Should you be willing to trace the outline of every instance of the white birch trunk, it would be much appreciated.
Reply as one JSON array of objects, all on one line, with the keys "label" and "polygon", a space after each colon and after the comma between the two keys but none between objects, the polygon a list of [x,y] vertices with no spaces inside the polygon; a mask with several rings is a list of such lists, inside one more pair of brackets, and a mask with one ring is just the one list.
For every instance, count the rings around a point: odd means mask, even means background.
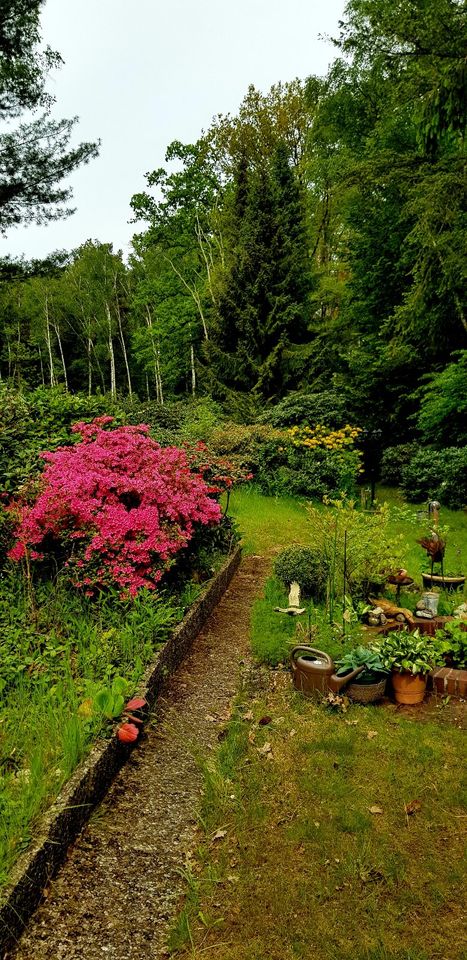
[{"label": "white birch trunk", "polygon": [[194,359],[194,348],[192,343],[190,348],[191,370],[191,379],[192,393],[193,399],[196,395],[196,375]]},{"label": "white birch trunk", "polygon": [[121,314],[117,294],[116,285],[115,288],[115,298],[117,314],[119,334],[121,343],[127,378],[129,399],[132,400],[132,385],[127,353],[121,320]]},{"label": "white birch trunk", "polygon": [[116,379],[115,356],[113,347],[111,314],[109,305],[106,301],[105,308],[106,306],[106,311],[108,327],[108,343],[110,367],[110,389],[111,395],[114,399],[117,393],[116,386]]},{"label": "white birch trunk", "polygon": [[46,342],[49,361],[50,381],[50,386],[52,387],[56,386],[56,380],[54,370],[51,339],[50,324],[48,305],[48,298],[46,295],[45,302],[45,310],[46,332]]},{"label": "white birch trunk", "polygon": [[88,336],[87,341],[87,355],[88,377],[88,396],[90,397],[92,393],[92,371],[91,356],[93,344],[90,336]]},{"label": "white birch trunk", "polygon": [[63,371],[64,377],[65,389],[68,393],[68,381],[67,372],[63,350],[62,345],[59,328],[58,324],[54,324],[54,330],[57,338]]},{"label": "white birch trunk", "polygon": [[150,337],[154,361],[154,374],[156,390],[156,401],[163,405],[163,397],[162,382],[160,370],[159,353],[159,346],[155,344],[151,311],[150,310],[149,305],[146,305],[146,323],[150,333]]}]

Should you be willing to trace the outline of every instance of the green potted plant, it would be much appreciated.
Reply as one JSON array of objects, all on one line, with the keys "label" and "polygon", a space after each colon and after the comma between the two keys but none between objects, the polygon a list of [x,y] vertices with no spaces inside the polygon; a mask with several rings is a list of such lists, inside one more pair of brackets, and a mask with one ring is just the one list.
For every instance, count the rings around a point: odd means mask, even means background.
[{"label": "green potted plant", "polygon": [[426,634],[421,635],[418,629],[411,632],[403,630],[389,633],[378,646],[373,648],[378,652],[382,662],[387,669],[391,671],[393,688],[396,702],[404,704],[415,704],[423,701],[426,689],[428,674],[433,667],[441,662],[439,643],[432,637]]},{"label": "green potted plant", "polygon": [[436,631],[435,638],[439,646],[439,651],[446,666],[454,669],[467,670],[467,622],[458,620],[452,620],[445,623],[444,628]]},{"label": "green potted plant", "polygon": [[361,667],[361,673],[352,679],[347,688],[346,693],[352,700],[362,703],[373,703],[384,695],[387,678],[389,670],[384,664],[378,650],[360,645],[347,653],[336,662],[337,669],[335,676],[341,678]]}]

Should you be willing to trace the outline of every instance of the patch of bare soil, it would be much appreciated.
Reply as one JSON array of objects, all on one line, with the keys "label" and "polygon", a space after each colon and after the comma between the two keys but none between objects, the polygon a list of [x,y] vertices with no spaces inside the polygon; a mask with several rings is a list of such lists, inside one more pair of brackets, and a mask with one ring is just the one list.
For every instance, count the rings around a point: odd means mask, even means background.
[{"label": "patch of bare soil", "polygon": [[166,932],[185,886],[183,875],[186,858],[195,844],[196,816],[203,784],[200,762],[217,744],[238,687],[242,669],[248,668],[251,604],[261,590],[270,565],[265,557],[245,558],[231,585],[194,644],[192,652],[159,699],[146,735],[114,782],[108,794],[69,853],[67,861],[49,887],[43,901],[18,944],[5,960],[157,960],[163,956]]}]

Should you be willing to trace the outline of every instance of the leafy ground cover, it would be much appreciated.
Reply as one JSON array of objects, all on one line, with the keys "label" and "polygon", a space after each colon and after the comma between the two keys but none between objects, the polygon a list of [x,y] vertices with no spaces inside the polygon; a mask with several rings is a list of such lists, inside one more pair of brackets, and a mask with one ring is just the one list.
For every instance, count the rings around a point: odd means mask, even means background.
[{"label": "leafy ground cover", "polygon": [[[252,618],[253,656],[267,665],[255,668],[255,683],[245,683],[216,756],[206,764],[204,797],[200,814],[199,846],[187,867],[187,897],[170,937],[170,950],[176,957],[221,960],[346,960],[460,960],[464,959],[463,896],[466,798],[461,765],[465,715],[463,705],[440,701],[424,709],[353,705],[341,714],[294,693],[287,670],[269,668],[284,659],[294,640],[295,622],[272,613],[271,606],[284,604],[284,590],[275,578],[268,580],[264,598],[255,605]],[[232,510],[245,531],[249,550],[275,550],[294,541],[307,544],[305,506],[273,500],[262,502],[256,493],[242,490],[233,499]],[[350,624],[344,646],[314,606],[317,645],[335,655],[361,638]],[[394,493],[383,491],[393,506],[394,529],[412,543],[418,528]],[[463,515],[443,511],[443,520],[451,526],[451,539],[465,551],[467,529]],[[417,578],[423,566],[423,551],[416,544],[410,551],[407,564]]]},{"label": "leafy ground cover", "polygon": [[62,583],[46,583],[36,588],[33,608],[20,578],[4,578],[0,592],[0,684],[2,704],[0,715],[0,882],[5,882],[10,868],[17,856],[30,842],[38,815],[50,804],[98,735],[108,735],[115,716],[121,712],[124,700],[130,697],[149,660],[165,641],[171,627],[183,616],[184,608],[193,596],[193,587],[178,598],[155,597],[143,592],[136,600],[124,604],[115,596],[97,603],[73,593]]}]

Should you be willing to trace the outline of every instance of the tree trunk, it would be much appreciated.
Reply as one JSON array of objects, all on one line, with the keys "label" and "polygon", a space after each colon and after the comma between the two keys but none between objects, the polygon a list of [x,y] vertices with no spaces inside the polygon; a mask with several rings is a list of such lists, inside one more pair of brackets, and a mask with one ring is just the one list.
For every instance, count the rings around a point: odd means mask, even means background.
[{"label": "tree trunk", "polygon": [[194,359],[195,359],[194,354],[194,348],[192,343],[190,348],[191,370],[191,379],[192,395],[195,399],[196,391],[196,375]]},{"label": "tree trunk", "polygon": [[156,389],[156,401],[163,405],[163,396],[162,383],[160,371],[159,352],[159,346],[155,344],[151,312],[148,303],[146,306],[146,323],[150,332],[150,337],[154,360],[154,373]]},{"label": "tree trunk", "polygon": [[88,336],[87,341],[87,354],[88,376],[88,396],[90,397],[92,394],[92,371],[91,356],[93,344],[90,336]]},{"label": "tree trunk", "polygon": [[125,366],[127,376],[128,390],[130,401],[132,400],[132,385],[128,357],[126,347],[121,320],[121,313],[117,295],[117,291],[115,286],[115,298],[117,314],[119,334],[121,343]]},{"label": "tree trunk", "polygon": [[68,381],[67,372],[63,350],[62,345],[59,328],[58,324],[54,324],[54,329],[57,339],[62,365],[64,377],[65,389],[68,393]]},{"label": "tree trunk", "polygon": [[112,322],[110,308],[107,302],[105,303],[108,326],[108,343],[110,367],[110,389],[111,395],[114,399],[117,393],[116,386],[116,379],[115,356],[113,347],[112,330]]},{"label": "tree trunk", "polygon": [[46,342],[48,354],[49,361],[50,379],[50,386],[52,387],[56,386],[56,380],[54,370],[52,350],[50,327],[50,323],[48,305],[48,298],[46,295],[45,302],[45,310],[46,332]]}]

